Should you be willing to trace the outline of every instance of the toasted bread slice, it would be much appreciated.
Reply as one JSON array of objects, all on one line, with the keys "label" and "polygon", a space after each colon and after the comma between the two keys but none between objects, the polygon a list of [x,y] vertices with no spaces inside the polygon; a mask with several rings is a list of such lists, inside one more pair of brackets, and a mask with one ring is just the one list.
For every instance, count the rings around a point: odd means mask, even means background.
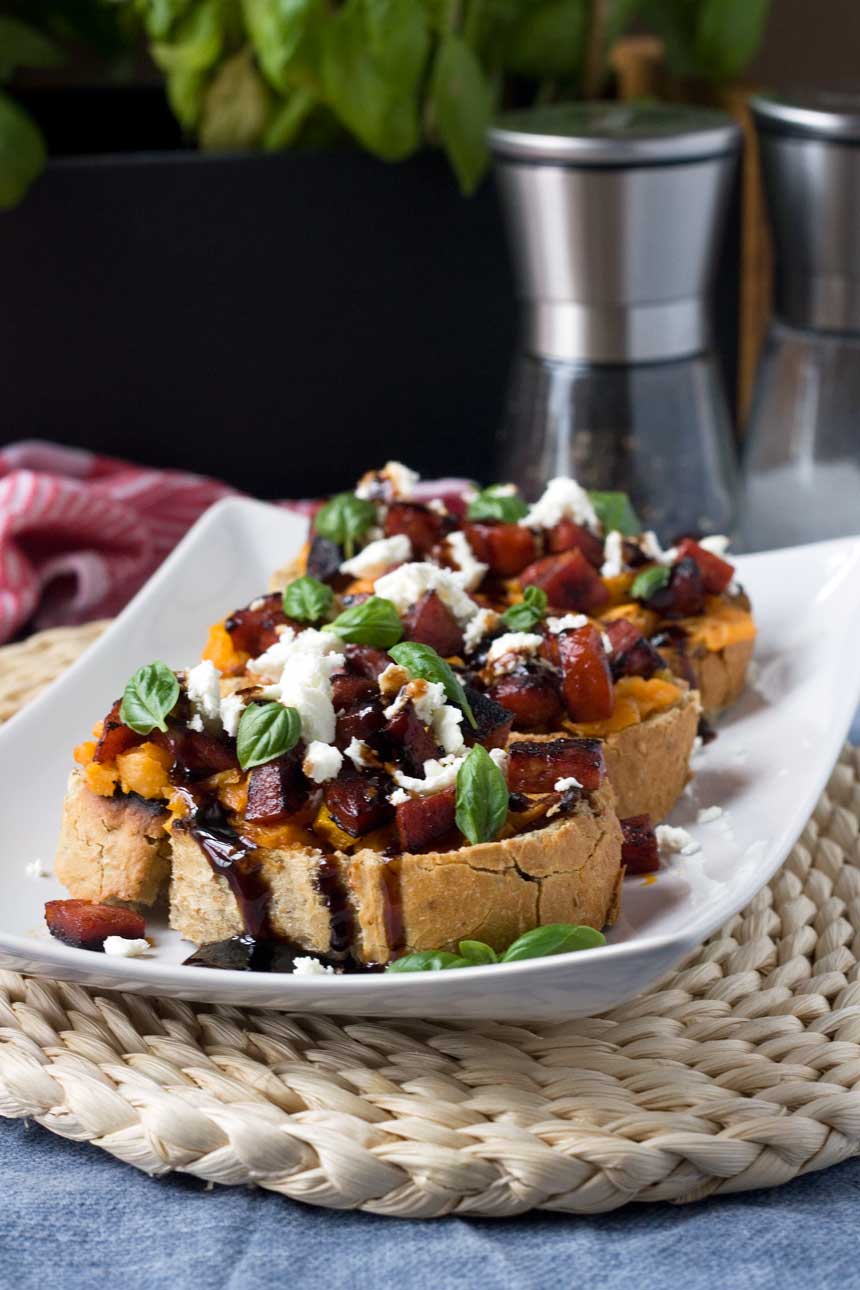
[{"label": "toasted bread slice", "polygon": [[170,869],[170,839],[164,828],[170,816],[161,802],[150,802],[134,795],[110,798],[96,795],[88,788],[81,772],[75,769],[71,774],[63,807],[62,823],[55,864],[56,875],[73,897],[103,903],[153,904],[167,883]]},{"label": "toasted bread slice", "polygon": [[755,645],[754,640],[741,640],[729,644],[719,650],[711,650],[703,645],[693,646],[682,654],[672,647],[660,647],[669,669],[680,677],[691,673],[700,695],[702,710],[706,718],[714,719],[735,702],[745,689],[747,671]]},{"label": "toasted bread slice", "polygon": [[[340,934],[345,916],[351,919],[351,953],[365,963],[383,962],[412,950],[454,947],[460,939],[479,939],[501,950],[523,932],[547,922],[573,922],[601,928],[616,918],[621,877],[621,832],[613,807],[613,791],[606,785],[578,804],[573,814],[532,831],[504,840],[442,852],[403,855],[391,860],[370,849],[328,857],[307,847],[254,852],[254,861],[270,892],[269,919],[273,932],[318,954],[332,951],[332,866],[338,890]],[[174,832],[169,922],[187,939],[206,944],[244,933],[240,909],[225,877],[216,875],[192,834],[179,825]]]}]

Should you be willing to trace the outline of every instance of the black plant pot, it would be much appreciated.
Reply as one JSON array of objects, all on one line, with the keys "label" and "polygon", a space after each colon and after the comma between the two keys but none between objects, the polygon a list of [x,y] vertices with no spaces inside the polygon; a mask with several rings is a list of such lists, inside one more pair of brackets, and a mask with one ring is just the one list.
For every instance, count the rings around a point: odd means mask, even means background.
[{"label": "black plant pot", "polygon": [[487,475],[515,338],[516,314],[513,287],[495,189],[488,181],[473,199],[461,198],[442,158],[431,154],[391,167],[347,149],[334,153],[211,157],[183,150],[54,159],[20,208],[0,216],[0,397],[5,441],[38,435],[147,462],[208,472],[262,496],[309,495],[349,484],[367,465],[395,455],[427,473]]}]

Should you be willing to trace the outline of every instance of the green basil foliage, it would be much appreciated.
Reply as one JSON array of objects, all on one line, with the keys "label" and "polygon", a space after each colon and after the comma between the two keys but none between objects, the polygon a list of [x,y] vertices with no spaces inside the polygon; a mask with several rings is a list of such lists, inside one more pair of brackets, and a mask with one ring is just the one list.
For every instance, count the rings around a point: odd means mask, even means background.
[{"label": "green basil foliage", "polygon": [[605,533],[617,531],[628,537],[635,536],[642,532],[642,526],[627,494],[622,492],[602,491],[589,491],[589,497]]},{"label": "green basil foliage", "polygon": [[488,842],[494,839],[506,821],[508,808],[509,791],[505,776],[482,745],[475,744],[458,770],[456,780],[456,809],[455,818],[457,826],[472,845]]},{"label": "green basil foliage", "polygon": [[636,577],[631,586],[631,594],[634,599],[642,601],[647,601],[659,590],[666,586],[671,576],[671,570],[669,566],[657,564],[645,569]]},{"label": "green basil foliage", "polygon": [[523,600],[509,607],[501,616],[505,624],[513,631],[528,631],[540,622],[546,614],[548,603],[548,598],[546,592],[535,586],[525,587]]},{"label": "green basil foliage", "polygon": [[244,771],[264,764],[282,755],[295,746],[301,735],[301,719],[297,710],[274,702],[251,704],[244,709],[240,720],[237,735],[237,754],[240,765]]},{"label": "green basil foliage", "polygon": [[602,933],[588,926],[561,924],[552,924],[536,928],[524,934],[512,943],[500,956],[490,946],[478,941],[464,940],[459,943],[457,955],[449,951],[433,950],[413,952],[389,964],[386,971],[397,972],[435,971],[499,963],[506,963],[579,951],[605,945],[605,938]]},{"label": "green basil foliage", "polygon": [[473,728],[478,726],[462,684],[448,663],[443,660],[433,648],[426,644],[408,641],[395,646],[388,651],[397,664],[403,667],[414,676],[431,682],[442,683],[448,698],[462,709]]},{"label": "green basil foliage", "polygon": [[148,734],[155,728],[166,732],[166,719],[175,706],[180,694],[179,683],[173,671],[159,660],[140,668],[126,684],[119,712],[121,722],[140,734]]},{"label": "green basil foliage", "polygon": [[371,501],[357,497],[353,492],[344,492],[333,496],[318,512],[315,519],[315,529],[323,537],[335,542],[343,548],[348,558],[352,558],[356,540],[363,536],[376,520],[376,508]]},{"label": "green basil foliage", "polygon": [[387,650],[402,638],[403,627],[395,605],[383,597],[371,596],[368,600],[347,608],[326,628],[345,642],[368,645]]},{"label": "green basil foliage", "polygon": [[495,520],[507,523],[515,523],[527,514],[528,508],[524,501],[518,496],[505,491],[508,486],[496,484],[483,489],[468,505],[467,518],[474,521]]},{"label": "green basil foliage", "polygon": [[286,615],[295,620],[313,623],[319,622],[328,613],[333,603],[333,591],[328,585],[310,576],[303,576],[288,585],[283,594],[283,608]]}]

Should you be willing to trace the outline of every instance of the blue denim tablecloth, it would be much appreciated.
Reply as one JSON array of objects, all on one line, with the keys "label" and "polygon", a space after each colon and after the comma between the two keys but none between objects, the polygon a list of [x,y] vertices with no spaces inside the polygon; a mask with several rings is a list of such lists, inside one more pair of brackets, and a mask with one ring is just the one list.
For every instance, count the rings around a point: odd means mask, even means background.
[{"label": "blue denim tablecloth", "polygon": [[594,1218],[542,1214],[501,1221],[448,1219],[412,1222],[304,1207],[265,1191],[233,1187],[206,1191],[203,1183],[175,1176],[154,1180],[88,1146],[62,1141],[32,1123],[0,1121],[0,1166],[3,1194],[0,1228],[0,1285],[5,1290],[223,1290],[479,1290],[586,1287],[595,1290],[771,1290],[850,1290],[860,1284],[857,1229],[860,1159],[797,1181],[781,1189],[713,1200],[689,1207],[635,1206]]}]

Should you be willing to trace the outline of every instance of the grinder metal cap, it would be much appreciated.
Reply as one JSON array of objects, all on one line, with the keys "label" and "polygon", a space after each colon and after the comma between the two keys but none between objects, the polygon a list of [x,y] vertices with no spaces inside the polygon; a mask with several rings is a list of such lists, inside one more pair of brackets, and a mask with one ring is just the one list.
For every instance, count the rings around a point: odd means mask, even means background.
[{"label": "grinder metal cap", "polygon": [[776,252],[775,308],[778,315],[794,326],[834,332],[860,332],[860,90],[835,88],[759,96],[751,101],[760,143],[763,175]]},{"label": "grinder metal cap", "polygon": [[715,247],[741,133],[727,115],[712,110],[670,105],[633,105],[595,102],[528,110],[503,115],[488,135],[505,204],[521,293],[527,303],[525,347],[548,359],[610,363],[668,360],[695,354],[706,348],[709,340],[705,294],[712,273]]}]

